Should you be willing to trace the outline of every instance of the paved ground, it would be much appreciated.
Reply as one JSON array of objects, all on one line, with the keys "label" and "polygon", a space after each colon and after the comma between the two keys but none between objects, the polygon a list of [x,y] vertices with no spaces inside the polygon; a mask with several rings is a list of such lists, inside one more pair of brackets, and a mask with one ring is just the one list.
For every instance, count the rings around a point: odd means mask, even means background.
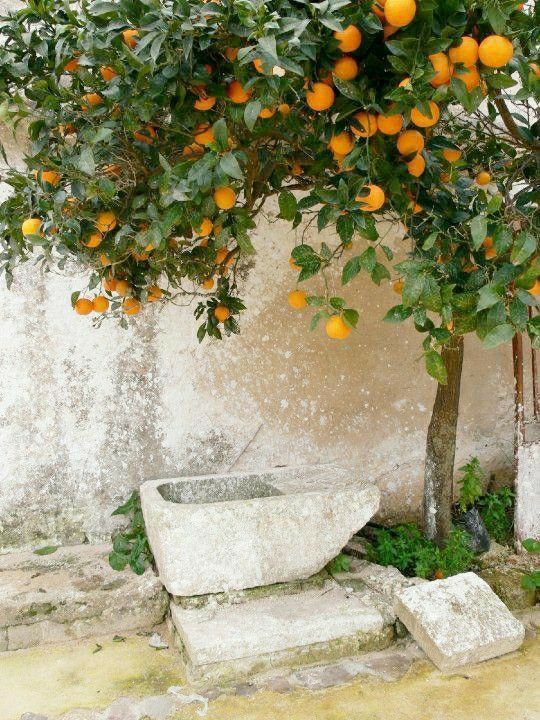
[{"label": "paved ground", "polygon": [[[115,642],[111,639],[80,641],[68,645],[0,653],[0,719],[18,720],[26,713],[35,713],[40,720],[158,720],[194,720],[204,717],[210,720],[402,720],[540,720],[540,636],[534,639],[529,631],[529,638],[519,652],[446,676],[435,670],[413,643],[407,641],[386,651],[366,655],[354,662],[344,661],[334,666],[267,676],[254,684],[245,683],[224,691],[201,692],[185,686],[176,651],[151,649],[148,636],[136,635]],[[24,720],[38,720],[30,714]]]}]

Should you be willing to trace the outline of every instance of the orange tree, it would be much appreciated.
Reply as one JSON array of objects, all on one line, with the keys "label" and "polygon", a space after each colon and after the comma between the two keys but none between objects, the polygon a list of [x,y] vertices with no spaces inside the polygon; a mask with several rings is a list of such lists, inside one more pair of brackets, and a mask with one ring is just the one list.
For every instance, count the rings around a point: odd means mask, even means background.
[{"label": "orange tree", "polygon": [[[361,0],[257,0],[130,0],[71,3],[54,0],[29,0],[26,8],[2,19],[0,31],[0,120],[9,125],[28,124],[27,172],[7,171],[4,178],[14,191],[0,207],[1,266],[9,285],[15,267],[26,260],[62,270],[71,259],[89,270],[87,286],[70,297],[76,313],[118,316],[124,324],[148,302],[167,302],[184,295],[194,297],[199,339],[237,333],[244,304],[238,293],[237,270],[254,250],[249,235],[268,197],[277,195],[281,218],[298,227],[302,221],[336,229],[335,243],[297,244],[290,260],[300,286],[288,296],[292,307],[314,306],[313,328],[323,318],[329,338],[345,339],[358,324],[359,312],[328,292],[308,296],[300,283],[341,263],[343,285],[362,273],[378,284],[391,279],[402,300],[385,315],[388,322],[411,320],[422,334],[426,369],[439,383],[427,444],[425,494],[426,534],[441,541],[448,533],[464,334],[474,331],[488,348],[510,341],[517,332],[528,331],[536,348],[540,343],[540,322],[535,312],[539,272],[537,221],[538,126],[534,116],[534,97],[538,90],[537,20],[532,9],[510,0]],[[379,216],[405,226],[405,259],[396,264],[375,222]],[[354,238],[360,238],[361,252],[343,257]]]}]

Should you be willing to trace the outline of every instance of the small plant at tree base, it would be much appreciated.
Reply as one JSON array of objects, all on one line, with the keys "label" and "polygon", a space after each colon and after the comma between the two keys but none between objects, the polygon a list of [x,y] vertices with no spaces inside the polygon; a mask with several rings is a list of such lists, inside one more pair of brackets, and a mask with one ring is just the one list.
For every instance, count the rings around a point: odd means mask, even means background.
[{"label": "small plant at tree base", "polygon": [[458,504],[461,511],[464,513],[469,509],[474,506],[482,494],[482,482],[485,476],[484,472],[477,457],[473,457],[470,461],[458,470],[464,474],[459,482],[460,486],[460,492]]},{"label": "small plant at tree base", "polygon": [[331,560],[326,566],[326,570],[331,574],[335,574],[349,571],[351,564],[351,557],[343,553],[339,553],[336,557]]},{"label": "small plant at tree base", "polygon": [[124,515],[130,519],[127,527],[113,534],[113,548],[109,556],[109,564],[114,570],[123,571],[128,564],[137,575],[143,574],[146,568],[153,563],[153,556],[148,541],[138,492],[134,491],[126,502],[115,509],[111,516]]},{"label": "small plant at tree base", "polygon": [[[527,590],[540,590],[540,571],[534,571],[527,574],[522,577],[521,582],[522,587]],[[528,552],[534,554],[540,554],[540,542],[533,539],[525,539],[522,544],[524,549]]]},{"label": "small plant at tree base", "polygon": [[490,536],[498,543],[506,543],[511,539],[513,524],[513,510],[515,495],[513,491],[507,487],[503,487],[497,491],[488,493],[479,498],[478,503],[480,514]]}]

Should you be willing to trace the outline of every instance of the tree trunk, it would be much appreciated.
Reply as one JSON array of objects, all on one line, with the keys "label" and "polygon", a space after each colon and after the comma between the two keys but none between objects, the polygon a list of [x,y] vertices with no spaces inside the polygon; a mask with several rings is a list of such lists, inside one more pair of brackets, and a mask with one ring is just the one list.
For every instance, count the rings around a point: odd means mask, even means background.
[{"label": "tree trunk", "polygon": [[456,433],[459,410],[460,389],[464,350],[463,336],[454,336],[448,346],[443,347],[442,356],[446,366],[448,379],[447,385],[438,385],[437,391],[427,435],[424,483],[424,523],[426,536],[440,546],[448,536],[451,529],[451,515],[453,499],[453,480],[456,440]]}]

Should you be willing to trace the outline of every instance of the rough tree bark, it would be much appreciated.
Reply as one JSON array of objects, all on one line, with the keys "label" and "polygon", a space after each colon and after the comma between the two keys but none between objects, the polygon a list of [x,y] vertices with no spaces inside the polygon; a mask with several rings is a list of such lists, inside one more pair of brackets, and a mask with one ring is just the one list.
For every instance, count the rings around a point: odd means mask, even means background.
[{"label": "rough tree bark", "polygon": [[442,355],[447,369],[448,385],[438,385],[437,391],[427,435],[424,483],[424,496],[423,501],[425,533],[428,538],[441,545],[448,536],[451,529],[451,514],[453,498],[453,480],[457,427],[464,348],[463,336],[454,336],[448,345],[443,348]]}]

